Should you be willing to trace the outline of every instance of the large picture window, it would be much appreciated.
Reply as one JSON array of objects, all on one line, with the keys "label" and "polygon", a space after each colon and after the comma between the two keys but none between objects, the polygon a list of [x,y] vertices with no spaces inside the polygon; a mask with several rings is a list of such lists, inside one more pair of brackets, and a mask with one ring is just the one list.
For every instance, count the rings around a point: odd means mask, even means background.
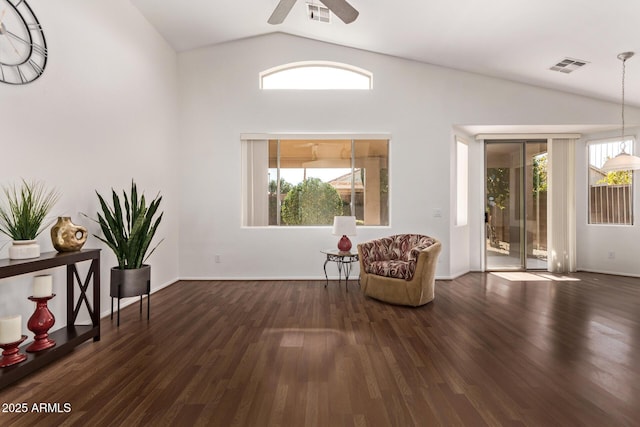
[{"label": "large picture window", "polygon": [[633,174],[632,170],[622,171],[604,172],[601,168],[607,160],[621,153],[623,146],[627,153],[633,154],[634,140],[627,137],[622,145],[620,139],[593,141],[588,144],[589,204],[589,224],[608,224],[633,225]]},{"label": "large picture window", "polygon": [[266,139],[262,140],[243,140],[244,169],[243,174],[243,226],[309,226],[332,225],[334,216],[355,215],[358,225],[389,225],[389,196],[388,163],[389,139]]}]

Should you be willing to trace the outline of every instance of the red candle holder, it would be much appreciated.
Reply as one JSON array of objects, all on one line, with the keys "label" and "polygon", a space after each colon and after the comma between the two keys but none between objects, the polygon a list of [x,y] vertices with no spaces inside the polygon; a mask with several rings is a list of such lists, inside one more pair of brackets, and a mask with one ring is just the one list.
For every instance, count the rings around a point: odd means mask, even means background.
[{"label": "red candle holder", "polygon": [[34,332],[35,335],[33,343],[26,348],[26,352],[38,352],[52,347],[56,345],[55,341],[48,338],[48,330],[55,324],[55,318],[48,308],[47,301],[55,297],[55,293],[50,296],[42,297],[28,297],[29,300],[36,302],[36,309],[35,311],[28,321],[27,326],[30,331]]},{"label": "red candle holder", "polygon": [[20,340],[12,343],[0,344],[0,348],[3,348],[2,356],[0,359],[0,368],[7,367],[21,362],[27,359],[27,355],[19,352],[19,345],[28,337],[23,334]]}]

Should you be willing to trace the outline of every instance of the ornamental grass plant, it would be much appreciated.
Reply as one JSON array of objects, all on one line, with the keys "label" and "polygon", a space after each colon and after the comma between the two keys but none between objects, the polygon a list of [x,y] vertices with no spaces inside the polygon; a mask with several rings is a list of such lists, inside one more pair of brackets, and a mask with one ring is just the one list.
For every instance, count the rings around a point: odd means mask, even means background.
[{"label": "ornamental grass plant", "polygon": [[34,240],[52,221],[45,223],[45,219],[59,198],[59,193],[54,189],[47,190],[44,183],[40,181],[27,181],[22,178],[22,185],[2,186],[5,199],[0,206],[0,232],[8,236],[14,241],[25,240]]}]

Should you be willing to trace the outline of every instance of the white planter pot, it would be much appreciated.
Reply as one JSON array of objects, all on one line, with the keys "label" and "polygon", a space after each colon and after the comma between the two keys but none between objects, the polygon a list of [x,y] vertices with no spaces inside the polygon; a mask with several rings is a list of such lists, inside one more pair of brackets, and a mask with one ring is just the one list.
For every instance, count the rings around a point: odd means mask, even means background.
[{"label": "white planter pot", "polygon": [[9,247],[9,259],[25,259],[36,258],[40,256],[40,247],[36,240],[19,240],[17,241],[13,241],[11,247]]}]

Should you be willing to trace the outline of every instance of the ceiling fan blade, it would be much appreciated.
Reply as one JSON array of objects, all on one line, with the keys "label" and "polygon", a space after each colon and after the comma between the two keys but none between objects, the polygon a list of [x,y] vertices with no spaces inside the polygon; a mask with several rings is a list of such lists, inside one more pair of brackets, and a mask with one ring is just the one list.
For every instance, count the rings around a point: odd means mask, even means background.
[{"label": "ceiling fan blade", "polygon": [[280,1],[274,10],[268,21],[269,24],[276,25],[281,24],[287,16],[291,10],[296,1],[297,0],[280,0]]},{"label": "ceiling fan blade", "polygon": [[345,0],[320,0],[328,9],[342,20],[346,25],[352,22],[359,16],[359,12]]}]

